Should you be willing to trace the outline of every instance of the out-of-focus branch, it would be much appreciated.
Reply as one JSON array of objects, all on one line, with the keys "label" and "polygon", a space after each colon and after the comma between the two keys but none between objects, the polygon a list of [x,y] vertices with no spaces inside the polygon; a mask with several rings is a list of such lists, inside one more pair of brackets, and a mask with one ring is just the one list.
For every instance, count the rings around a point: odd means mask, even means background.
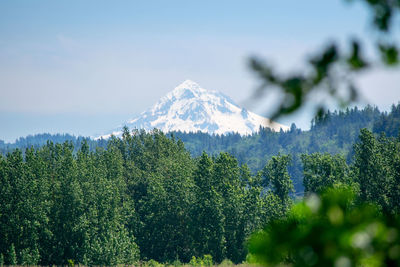
[{"label": "out-of-focus branch", "polygon": [[[316,92],[323,92],[332,100],[342,106],[346,106],[356,101],[359,95],[358,90],[353,82],[353,77],[363,70],[375,65],[382,64],[386,66],[396,66],[399,62],[399,49],[395,41],[393,34],[394,17],[400,13],[400,0],[358,0],[365,3],[367,7],[372,13],[372,27],[378,34],[377,40],[371,40],[380,55],[380,60],[367,59],[362,50],[362,42],[358,40],[354,39],[350,42],[350,49],[347,51],[341,51],[335,43],[330,44],[312,57],[308,62],[309,71],[293,75],[289,75],[279,74],[265,61],[255,57],[250,59],[250,68],[258,75],[261,84],[258,90],[254,94],[253,100],[259,99],[260,94],[269,93],[270,89],[274,88],[278,88],[282,97],[276,108],[271,115],[271,119],[276,119],[280,117],[294,113],[308,102],[313,101],[316,108],[316,115],[322,114],[326,110],[325,102],[319,102],[314,99],[311,100],[310,95]],[[346,0],[351,3],[357,0]]]}]

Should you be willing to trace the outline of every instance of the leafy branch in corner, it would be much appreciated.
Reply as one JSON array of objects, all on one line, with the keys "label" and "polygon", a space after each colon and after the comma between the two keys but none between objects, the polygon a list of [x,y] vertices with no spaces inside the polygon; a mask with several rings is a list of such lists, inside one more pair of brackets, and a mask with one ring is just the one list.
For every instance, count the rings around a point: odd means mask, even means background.
[{"label": "leafy branch in corner", "polygon": [[[316,107],[315,115],[322,115],[326,110],[326,99],[333,100],[343,108],[359,99],[359,91],[353,81],[355,75],[374,66],[381,64],[389,67],[398,65],[399,61],[399,48],[395,42],[394,33],[394,23],[395,17],[400,11],[400,0],[358,0],[365,4],[372,15],[372,28],[378,33],[376,40],[372,40],[374,46],[377,50],[380,56],[380,60],[374,60],[366,56],[362,49],[363,44],[360,40],[356,39],[351,40],[348,51],[341,50],[337,44],[333,42],[310,58],[308,62],[308,68],[306,72],[292,75],[285,75],[277,73],[268,63],[256,57],[250,58],[250,66],[257,74],[261,80],[261,84],[254,94],[253,99],[259,99],[260,96],[273,90],[278,89],[280,95],[280,99],[276,108],[272,113],[271,117],[273,120],[279,117],[294,113],[306,104],[312,101]],[[322,93],[325,100],[317,100],[311,97],[318,93]],[[354,2],[354,0],[345,0],[348,2]]]}]

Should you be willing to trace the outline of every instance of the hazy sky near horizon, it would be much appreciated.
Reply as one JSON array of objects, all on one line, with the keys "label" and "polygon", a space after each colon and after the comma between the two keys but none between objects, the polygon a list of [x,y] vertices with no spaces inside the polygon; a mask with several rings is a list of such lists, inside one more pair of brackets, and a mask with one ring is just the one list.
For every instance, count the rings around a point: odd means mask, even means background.
[{"label": "hazy sky near horizon", "polygon": [[[301,70],[307,57],[331,40],[338,40],[344,46],[352,36],[369,37],[373,36],[368,20],[368,13],[361,4],[348,4],[342,0],[225,1],[112,1],[90,0],[83,1],[19,0],[1,0],[0,8],[0,139],[10,142],[21,136],[38,133],[68,133],[87,136],[107,132],[153,105],[157,100],[186,79],[191,79],[207,89],[220,90],[240,104],[245,103],[258,84],[257,78],[249,69],[247,63],[249,56],[256,55],[269,60],[281,71]],[[400,70],[375,69],[367,73],[358,81],[365,99],[362,104],[370,103],[384,110],[400,100]],[[293,121],[302,128],[308,128],[310,119],[306,112],[282,121],[288,124]],[[268,110],[262,103],[246,106],[251,110],[262,113]]]}]

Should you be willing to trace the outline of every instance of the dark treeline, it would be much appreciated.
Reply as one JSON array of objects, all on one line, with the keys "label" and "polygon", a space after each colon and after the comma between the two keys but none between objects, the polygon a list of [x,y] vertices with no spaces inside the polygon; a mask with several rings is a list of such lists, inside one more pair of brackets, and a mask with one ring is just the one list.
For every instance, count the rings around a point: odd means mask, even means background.
[{"label": "dark treeline", "polygon": [[101,147],[106,148],[108,141],[104,139],[94,140],[87,137],[70,135],[71,134],[55,134],[43,133],[41,134],[29,135],[25,137],[21,137],[17,139],[14,143],[6,143],[0,139],[0,154],[5,155],[10,152],[18,148],[20,150],[24,153],[26,149],[32,147],[37,149],[47,144],[48,140],[55,144],[61,144],[67,141],[73,144],[74,152],[75,154],[79,149],[83,141],[85,141],[89,147],[90,151],[95,151],[96,147]]},{"label": "dark treeline", "polygon": [[[222,151],[226,151],[236,156],[240,162],[244,162],[255,169],[261,169],[265,160],[271,158],[271,156],[280,152],[291,152],[291,154],[321,152],[327,152],[332,154],[343,153],[347,153],[352,147],[358,136],[360,129],[365,128],[371,129],[376,128],[376,132],[385,131],[383,127],[378,128],[374,126],[382,123],[381,118],[389,115],[381,112],[376,108],[368,106],[363,109],[354,108],[343,111],[328,112],[319,117],[314,118],[311,123],[311,129],[307,131],[302,131],[292,124],[289,131],[285,131],[275,132],[268,128],[260,128],[257,133],[247,136],[240,136],[239,134],[219,135],[211,135],[203,133],[189,133],[175,132],[174,135],[183,141],[188,150],[195,156],[200,155],[203,150],[207,151],[211,154],[218,153]],[[388,121],[385,125],[389,124],[393,127],[400,126],[400,122]],[[400,105],[393,106],[393,110],[400,109]],[[400,114],[394,116],[400,118]]]},{"label": "dark treeline", "polygon": [[[217,263],[227,258],[237,263],[245,260],[247,254],[246,241],[250,234],[273,219],[284,217],[294,201],[290,194],[294,189],[288,170],[292,155],[273,156],[258,173],[252,174],[246,164],[240,165],[236,158],[224,152],[212,157],[204,153],[194,159],[185,148],[182,141],[171,138],[158,131],[148,133],[135,131],[131,134],[126,130],[121,138],[112,138],[105,149],[101,148],[91,151],[84,139],[76,154],[72,143],[54,144],[50,142],[39,148],[29,148],[23,153],[18,149],[0,158],[0,255],[6,264],[64,264],[71,261],[91,265],[105,265],[126,264],[152,259],[163,262],[181,261],[188,262],[192,256],[199,257],[209,253]],[[382,135],[376,137],[368,129],[362,129],[354,149],[351,164],[347,164],[343,155],[333,155],[326,153],[303,154],[300,158],[304,169],[304,186],[307,195],[321,192],[325,188],[340,184],[350,186],[357,196],[359,202],[369,202],[377,204],[383,213],[398,214],[400,205],[399,185],[400,181],[400,140]]]},{"label": "dark treeline", "polygon": [[[354,153],[353,144],[357,139],[360,129],[367,128],[377,134],[383,132],[388,136],[394,137],[398,136],[400,125],[400,104],[392,106],[391,112],[381,112],[376,108],[368,106],[363,109],[354,108],[341,111],[329,112],[311,121],[311,129],[307,131],[302,131],[293,124],[288,132],[275,132],[267,128],[260,128],[258,132],[248,136],[242,136],[238,134],[220,135],[211,135],[204,133],[188,133],[176,132],[167,135],[184,141],[185,147],[193,157],[199,157],[204,150],[210,155],[217,156],[222,152],[227,152],[234,156],[241,164],[246,163],[253,174],[262,169],[267,161],[280,153],[293,155],[289,167],[289,172],[294,184],[297,194],[303,193],[301,154],[308,154],[317,152],[343,155],[349,164]],[[83,140],[87,141],[90,151],[95,151],[97,147],[107,148],[108,140],[92,140],[88,138],[71,136],[67,134],[61,135],[40,134],[17,139],[15,143],[9,144],[0,141],[0,153],[4,155],[18,148],[24,153],[25,149],[32,146],[38,148],[44,145],[49,140],[54,143],[73,142],[74,154],[78,151]]]}]

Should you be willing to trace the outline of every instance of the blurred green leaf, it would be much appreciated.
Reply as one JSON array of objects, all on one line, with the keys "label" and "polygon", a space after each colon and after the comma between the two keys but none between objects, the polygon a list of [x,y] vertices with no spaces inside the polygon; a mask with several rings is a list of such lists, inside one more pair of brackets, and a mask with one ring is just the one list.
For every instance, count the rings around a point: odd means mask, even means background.
[{"label": "blurred green leaf", "polygon": [[400,239],[397,230],[400,226],[399,218],[388,217],[380,213],[376,207],[371,205],[354,205],[354,194],[349,187],[340,186],[336,188],[331,188],[319,197],[313,194],[293,207],[286,218],[282,218],[271,222],[261,231],[252,236],[249,243],[249,259],[256,263],[267,265],[318,266],[336,266],[346,262],[353,266],[398,266],[400,262],[400,255],[399,251]]},{"label": "blurred green leaf", "polygon": [[381,53],[382,61],[388,65],[390,66],[395,65],[399,62],[398,54],[398,50],[396,46],[394,45],[390,45],[380,44],[379,47]]},{"label": "blurred green leaf", "polygon": [[359,41],[353,40],[351,46],[352,44],[352,50],[351,55],[348,59],[347,62],[352,69],[355,70],[359,70],[363,69],[368,66],[368,65],[365,60],[361,58],[361,50]]}]

